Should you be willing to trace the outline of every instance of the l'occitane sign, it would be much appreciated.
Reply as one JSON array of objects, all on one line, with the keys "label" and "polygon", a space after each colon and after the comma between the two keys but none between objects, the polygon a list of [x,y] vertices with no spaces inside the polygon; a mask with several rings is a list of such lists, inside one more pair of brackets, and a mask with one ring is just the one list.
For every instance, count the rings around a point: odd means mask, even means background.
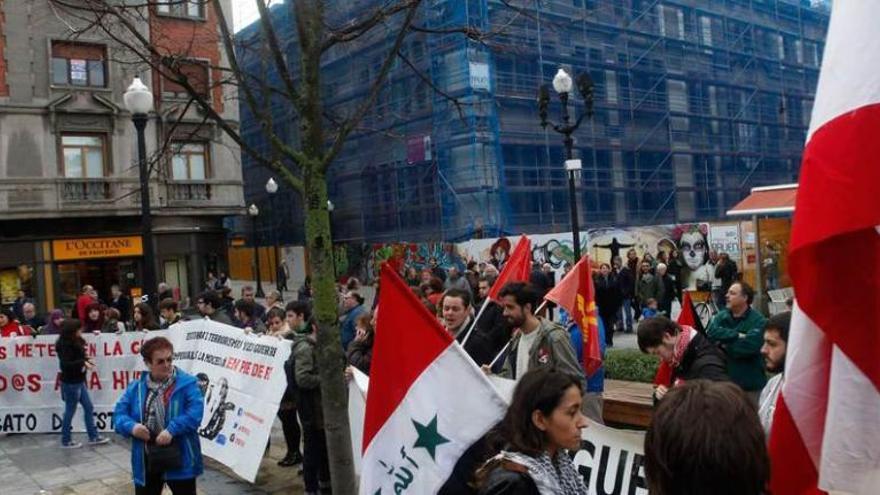
[{"label": "l'occitane sign", "polygon": [[53,247],[54,261],[118,257],[139,256],[143,254],[142,240],[140,236],[126,236],[122,237],[92,238],[53,240]]}]

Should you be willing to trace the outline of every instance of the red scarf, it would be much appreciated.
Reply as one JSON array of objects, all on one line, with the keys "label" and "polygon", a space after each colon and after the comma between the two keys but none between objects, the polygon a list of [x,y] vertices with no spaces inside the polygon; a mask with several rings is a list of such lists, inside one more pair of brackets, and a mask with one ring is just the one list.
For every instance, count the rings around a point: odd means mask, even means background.
[{"label": "red scarf", "polygon": [[682,326],[679,338],[675,345],[671,364],[672,368],[677,368],[680,364],[686,350],[689,345],[694,334],[696,334],[696,330],[689,326]]}]

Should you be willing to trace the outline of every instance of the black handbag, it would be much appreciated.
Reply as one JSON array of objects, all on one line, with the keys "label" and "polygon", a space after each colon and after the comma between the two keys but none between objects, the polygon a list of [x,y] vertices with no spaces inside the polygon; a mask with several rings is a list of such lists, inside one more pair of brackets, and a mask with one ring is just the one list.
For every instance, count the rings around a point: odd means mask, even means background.
[{"label": "black handbag", "polygon": [[161,446],[151,442],[147,448],[147,456],[146,463],[148,472],[155,473],[167,472],[182,467],[182,457],[180,449],[176,442],[172,441],[169,445]]}]

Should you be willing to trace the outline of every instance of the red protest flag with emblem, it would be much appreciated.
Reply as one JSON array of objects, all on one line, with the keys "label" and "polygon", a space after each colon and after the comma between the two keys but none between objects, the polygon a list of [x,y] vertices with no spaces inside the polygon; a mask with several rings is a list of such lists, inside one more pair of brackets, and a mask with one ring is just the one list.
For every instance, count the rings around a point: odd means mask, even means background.
[{"label": "red protest flag with emblem", "polygon": [[[880,408],[880,319],[864,315],[864,309],[880,306],[880,144],[880,32],[877,28],[880,2],[872,1],[834,1],[822,64],[803,156],[789,247],[788,269],[796,297],[790,324],[783,383],[776,403],[769,443],[772,494],[799,495],[821,491],[875,495],[880,481],[880,428],[877,421]],[[828,260],[842,260],[829,271]]]},{"label": "red protest flag with emblem", "polygon": [[531,252],[531,243],[529,238],[525,235],[521,235],[508,260],[503,267],[498,277],[489,292],[488,298],[494,301],[498,301],[498,294],[506,283],[513,282],[528,282],[530,277],[532,261]]},{"label": "red protest flag with emblem", "polygon": [[599,339],[598,318],[589,256],[583,256],[568,274],[550,291],[546,294],[545,299],[557,304],[566,310],[574,322],[580,327],[583,338],[583,364],[587,377],[591,376],[602,366],[602,359]]}]

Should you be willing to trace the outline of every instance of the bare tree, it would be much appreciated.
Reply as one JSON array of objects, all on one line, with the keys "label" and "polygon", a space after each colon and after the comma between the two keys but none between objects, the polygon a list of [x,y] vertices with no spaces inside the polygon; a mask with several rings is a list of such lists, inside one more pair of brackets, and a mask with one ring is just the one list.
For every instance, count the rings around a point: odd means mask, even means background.
[{"label": "bare tree", "polygon": [[[291,40],[279,34],[266,0],[255,0],[262,32],[254,47],[238,44],[230,27],[230,14],[226,0],[201,0],[207,19],[215,19],[219,27],[210,38],[194,29],[189,43],[163,39],[149,28],[157,21],[156,8],[185,8],[193,0],[48,0],[68,20],[71,36],[96,31],[124,47],[134,63],[150,69],[156,75],[185,89],[190,101],[177,115],[182,117],[192,106],[206,121],[224,131],[253,161],[271,171],[302,196],[305,207],[305,232],[314,292],[315,312],[319,326],[317,347],[333,492],[346,494],[356,492],[347,413],[347,392],[343,377],[344,358],[338,332],[327,191],[327,169],[374,105],[398,59],[414,72],[419,70],[401,51],[405,40],[410,33],[457,34],[485,44],[495,33],[483,33],[471,26],[431,29],[416,22],[429,3],[418,0],[374,1],[361,15],[338,26],[331,26],[325,0],[298,0],[286,3],[295,22]],[[372,36],[381,29],[392,36],[378,43],[384,50],[381,64],[363,96],[340,115],[327,108],[322,98],[322,62],[333,48]],[[241,103],[256,119],[272,149],[267,154],[251,147],[234,124],[226,121],[216,109],[217,100],[214,88],[235,88]],[[215,76],[206,91],[186,68],[193,46],[199,43],[217,43],[224,47],[225,59],[211,69]],[[256,47],[265,53],[265,63],[280,83],[271,85],[262,74],[247,73],[241,66],[237,51]],[[299,126],[299,142],[290,142],[289,137],[275,133],[271,107],[278,100],[289,108]],[[463,104],[433,85],[426,75],[419,73],[419,79],[461,109]],[[529,14],[521,7],[513,7],[503,1],[512,10],[510,21]],[[288,42],[294,42],[299,60],[289,60]],[[234,97],[225,104],[240,104]]]}]

